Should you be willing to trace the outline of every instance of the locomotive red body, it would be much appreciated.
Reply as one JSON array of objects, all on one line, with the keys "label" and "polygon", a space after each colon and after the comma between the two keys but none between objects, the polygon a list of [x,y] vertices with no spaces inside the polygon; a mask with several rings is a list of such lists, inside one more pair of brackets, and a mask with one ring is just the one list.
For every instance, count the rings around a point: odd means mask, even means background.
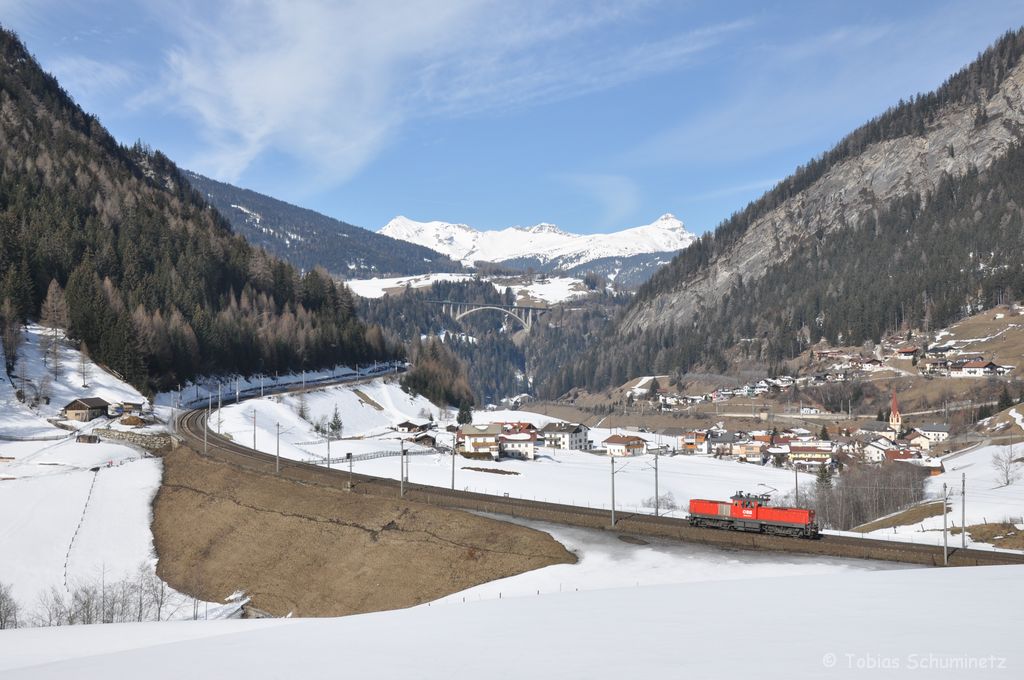
[{"label": "locomotive red body", "polygon": [[813,510],[798,508],[768,507],[769,496],[749,494],[738,492],[728,501],[719,501],[699,499],[691,499],[689,506],[689,521],[692,526],[716,528],[809,538],[820,537]]}]

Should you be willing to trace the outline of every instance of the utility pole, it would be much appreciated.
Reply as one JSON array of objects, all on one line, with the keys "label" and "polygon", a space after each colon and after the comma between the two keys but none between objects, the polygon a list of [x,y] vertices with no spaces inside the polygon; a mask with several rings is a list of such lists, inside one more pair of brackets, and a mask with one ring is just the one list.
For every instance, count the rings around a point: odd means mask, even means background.
[{"label": "utility pole", "polygon": [[615,527],[616,522],[615,513],[615,481],[614,477],[615,473],[614,460],[613,456],[609,455],[611,466],[611,527]]},{"label": "utility pole", "polygon": [[212,395],[208,395],[208,406],[206,416],[204,423],[204,454],[208,454],[208,441],[209,421],[211,413],[212,399]]},{"label": "utility pole", "polygon": [[280,474],[280,422],[277,422],[276,427],[277,434],[276,435],[276,447],[275,466],[275,470],[276,474]]},{"label": "utility pole", "polygon": [[948,494],[947,484],[943,483],[943,562],[944,566],[948,566],[948,543],[947,520],[948,514],[947,510]]},{"label": "utility pole", "polygon": [[222,418],[221,414],[222,402],[222,397],[221,384],[222,383],[218,382],[218,435],[222,434],[221,433],[221,424]]},{"label": "utility pole", "polygon": [[260,376],[260,393],[261,399],[264,395],[264,376],[262,373]]},{"label": "utility pole", "polygon": [[966,473],[962,473],[962,491],[961,495],[962,523],[961,528],[962,544],[962,548],[966,548],[966,513],[965,509],[966,495]]},{"label": "utility pole", "polygon": [[793,463],[795,486],[795,504],[799,507],[799,484],[797,467],[795,462]]},{"label": "utility pole", "polygon": [[452,448],[452,457],[451,480],[451,488],[454,492],[455,486],[455,479],[456,457],[456,451],[454,445]]},{"label": "utility pole", "polygon": [[348,459],[349,467],[349,476],[348,491],[352,492],[353,486],[353,454],[350,452],[346,454]]},{"label": "utility pole", "polygon": [[404,497],[405,468],[404,458],[405,454],[404,441],[403,439],[400,444],[401,447],[400,452],[400,497]]},{"label": "utility pole", "polygon": [[256,411],[257,410],[253,409],[253,451],[256,451],[257,448],[256,443]]},{"label": "utility pole", "polygon": [[659,472],[658,468],[659,450],[655,448],[655,464],[654,468],[655,476],[655,517],[659,516],[660,512],[659,482]]},{"label": "utility pole", "polygon": [[327,441],[327,466],[329,470],[331,467],[330,446],[331,438],[329,430],[326,437]]}]

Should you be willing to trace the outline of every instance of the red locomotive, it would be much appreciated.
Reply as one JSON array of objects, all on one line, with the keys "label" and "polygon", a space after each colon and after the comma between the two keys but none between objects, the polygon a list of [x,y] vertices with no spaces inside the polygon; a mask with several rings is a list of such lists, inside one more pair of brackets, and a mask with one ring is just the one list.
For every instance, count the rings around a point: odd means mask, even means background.
[{"label": "red locomotive", "polygon": [[767,494],[757,495],[737,492],[729,502],[698,499],[691,499],[689,506],[689,521],[692,526],[715,528],[808,538],[820,538],[813,510],[798,508],[768,507],[770,498]]}]

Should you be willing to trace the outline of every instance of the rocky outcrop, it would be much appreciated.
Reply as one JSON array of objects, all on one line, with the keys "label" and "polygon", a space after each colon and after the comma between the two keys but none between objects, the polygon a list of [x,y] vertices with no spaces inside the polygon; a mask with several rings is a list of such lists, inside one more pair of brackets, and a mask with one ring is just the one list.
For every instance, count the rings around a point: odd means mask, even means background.
[{"label": "rocky outcrop", "polygon": [[712,304],[726,294],[740,275],[747,284],[760,279],[772,264],[784,260],[815,238],[828,238],[829,233],[855,225],[893,199],[917,193],[925,194],[936,187],[943,174],[960,175],[972,167],[983,170],[1024,137],[1024,63],[1019,63],[984,104],[984,116],[979,116],[978,105],[949,106],[926,127],[925,135],[910,135],[871,144],[863,153],[835,164],[810,187],[757,218],[739,240],[709,264],[683,278],[674,290],[637,304],[623,319],[619,330],[648,329],[689,322],[705,304]]}]

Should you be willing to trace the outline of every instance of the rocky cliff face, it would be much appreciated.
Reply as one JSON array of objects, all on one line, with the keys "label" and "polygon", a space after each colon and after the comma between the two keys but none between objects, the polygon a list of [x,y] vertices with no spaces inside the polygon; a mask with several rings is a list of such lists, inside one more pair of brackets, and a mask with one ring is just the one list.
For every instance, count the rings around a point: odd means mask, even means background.
[{"label": "rocky cliff face", "polygon": [[747,231],[728,249],[705,266],[685,274],[673,290],[636,304],[626,315],[619,328],[622,333],[690,322],[703,306],[712,304],[728,291],[738,276],[748,283],[761,278],[773,263],[783,261],[817,238],[827,239],[830,233],[858,223],[891,199],[916,193],[924,194],[936,187],[943,174],[960,175],[973,166],[983,171],[1012,145],[1024,139],[1024,62],[1015,66],[981,105],[958,104],[947,107],[926,126],[924,135],[909,135],[872,144],[859,154],[834,165],[811,186],[754,220]]}]

